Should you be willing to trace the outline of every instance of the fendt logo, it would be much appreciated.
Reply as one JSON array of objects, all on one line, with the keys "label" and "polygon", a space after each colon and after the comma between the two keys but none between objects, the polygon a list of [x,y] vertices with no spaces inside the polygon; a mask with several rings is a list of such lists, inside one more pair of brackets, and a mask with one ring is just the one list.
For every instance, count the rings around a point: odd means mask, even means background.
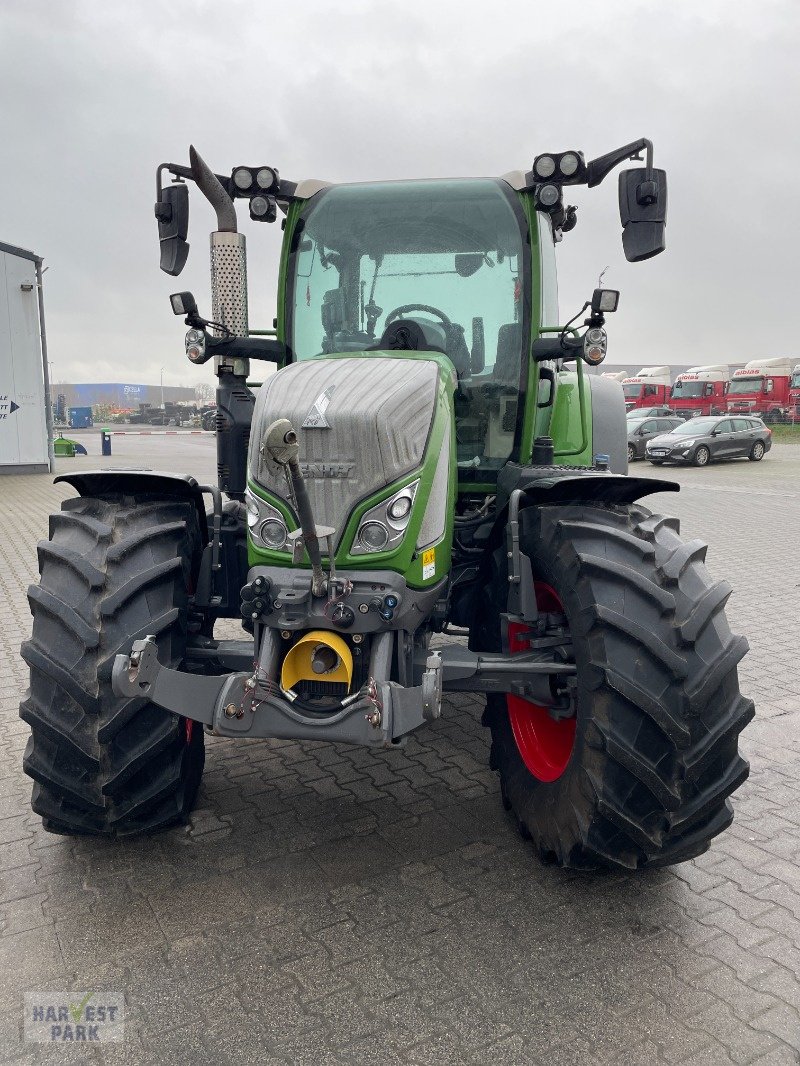
[{"label": "fendt logo", "polygon": [[311,408],[302,424],[302,429],[329,429],[330,427],[325,414],[336,386],[332,384],[320,394]]},{"label": "fendt logo", "polygon": [[324,478],[339,479],[346,479],[350,477],[355,467],[355,462],[350,463],[300,463],[300,468],[304,477],[312,479],[320,479]]}]

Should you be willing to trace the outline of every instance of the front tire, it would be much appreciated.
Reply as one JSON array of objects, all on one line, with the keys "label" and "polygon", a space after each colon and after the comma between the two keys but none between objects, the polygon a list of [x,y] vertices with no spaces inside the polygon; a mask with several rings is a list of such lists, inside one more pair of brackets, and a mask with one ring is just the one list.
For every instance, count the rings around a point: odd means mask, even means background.
[{"label": "front tire", "polygon": [[702,445],[696,449],[693,459],[694,466],[703,467],[709,464],[710,458],[710,451],[706,446]]},{"label": "front tire", "polygon": [[765,452],[764,444],[760,441],[756,441],[753,445],[751,449],[748,457],[750,461],[757,462],[761,461],[763,459]]},{"label": "front tire", "polygon": [[633,462],[636,458],[636,453],[635,449],[633,445],[629,443],[627,448],[628,462]]},{"label": "front tire", "polygon": [[[711,839],[731,824],[732,810],[728,797],[748,777],[748,763],[738,754],[738,735],[754,714],[753,703],[738,692],[737,665],[747,649],[745,638],[732,636],[723,609],[732,588],[725,581],[713,582],[704,565],[705,544],[679,540],[676,521],[653,515],[642,507],[621,508],[575,505],[526,509],[522,513],[522,547],[531,560],[535,581],[551,590],[562,605],[572,638],[577,674],[573,738],[561,735],[561,766],[554,757],[560,748],[547,740],[552,770],[543,773],[520,738],[520,698],[490,695],[484,716],[492,735],[491,766],[499,772],[504,805],[512,810],[524,835],[531,837],[542,859],[573,868],[658,866],[680,862],[706,851]],[[484,643],[498,644],[503,574],[491,581],[496,623],[493,640],[484,628]]]},{"label": "front tire", "polygon": [[196,576],[202,544],[198,517],[193,502],[142,495],[68,499],[50,520],[50,540],[39,543],[40,584],[28,589],[34,631],[20,651],[30,668],[30,686],[19,711],[32,730],[24,755],[24,771],[34,779],[32,807],[42,818],[45,829],[57,833],[114,836],[154,832],[185,819],[194,804],[204,765],[203,729],[144,700],[117,697],[111,689],[111,670],[116,653],[128,652],[134,639],[155,634],[161,663],[177,668],[186,653],[189,594]]}]

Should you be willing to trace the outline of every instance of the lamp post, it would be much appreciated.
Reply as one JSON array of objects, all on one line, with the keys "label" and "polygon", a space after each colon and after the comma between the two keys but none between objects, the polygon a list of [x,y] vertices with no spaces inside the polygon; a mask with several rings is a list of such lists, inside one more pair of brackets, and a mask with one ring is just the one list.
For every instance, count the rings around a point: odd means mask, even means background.
[{"label": "lamp post", "polygon": [[163,412],[165,410],[164,401],[164,394],[163,377],[164,369],[162,366],[161,371],[161,377],[160,381],[161,391],[161,408]]}]

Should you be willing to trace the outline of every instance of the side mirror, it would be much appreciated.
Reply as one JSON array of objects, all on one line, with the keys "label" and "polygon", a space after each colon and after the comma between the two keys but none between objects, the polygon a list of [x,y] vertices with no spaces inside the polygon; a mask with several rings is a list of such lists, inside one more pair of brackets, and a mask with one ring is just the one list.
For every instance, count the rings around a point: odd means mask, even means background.
[{"label": "side mirror", "polygon": [[619,173],[619,200],[620,218],[623,228],[623,247],[626,258],[629,262],[638,262],[657,255],[665,249],[665,227],[667,208],[667,180],[665,170],[653,168],[649,171],[645,168],[634,168]]},{"label": "side mirror", "polygon": [[161,189],[159,199],[155,205],[155,215],[158,221],[160,248],[160,268],[173,277],[180,274],[188,258],[189,246],[186,240],[188,231],[189,199],[188,187],[184,184],[171,184]]}]

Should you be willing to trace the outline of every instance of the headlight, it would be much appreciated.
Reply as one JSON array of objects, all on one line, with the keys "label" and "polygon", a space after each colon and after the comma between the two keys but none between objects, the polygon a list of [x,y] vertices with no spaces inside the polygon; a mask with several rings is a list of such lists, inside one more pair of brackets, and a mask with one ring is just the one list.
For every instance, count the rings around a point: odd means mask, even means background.
[{"label": "headlight", "polygon": [[685,449],[692,446],[696,443],[696,439],[690,439],[682,443],[682,447]]},{"label": "headlight", "polygon": [[393,501],[386,510],[390,518],[399,521],[406,519],[410,512],[412,504],[412,499],[408,496],[400,496]]},{"label": "headlight", "polygon": [[571,176],[575,174],[578,169],[579,163],[579,159],[575,153],[569,152],[561,156],[559,163],[559,168],[562,174],[566,176]]},{"label": "headlight", "polygon": [[539,178],[545,179],[550,177],[554,174],[556,167],[555,161],[552,156],[542,155],[535,160],[534,167],[534,173]]},{"label": "headlight", "polygon": [[288,530],[285,520],[279,510],[255,494],[248,488],[245,493],[247,517],[247,522],[250,534],[255,545],[278,551],[287,550],[286,545]]},{"label": "headlight", "polygon": [[276,175],[274,169],[265,167],[258,170],[256,174],[256,182],[259,187],[264,190],[270,190],[276,182]]},{"label": "headlight", "polygon": [[258,529],[257,538],[261,540],[264,545],[274,550],[279,550],[285,546],[287,535],[287,528],[283,520],[271,518],[263,522]]},{"label": "headlight", "polygon": [[387,527],[378,521],[370,521],[361,525],[358,534],[358,540],[365,550],[371,552],[383,550],[387,545],[389,541],[389,531]]},{"label": "headlight", "polygon": [[187,357],[193,362],[201,362],[205,354],[206,340],[204,331],[192,328],[188,330],[185,336],[185,349]]},{"label": "headlight", "polygon": [[243,191],[247,190],[253,185],[253,176],[250,170],[246,168],[237,168],[233,173],[233,181],[237,188]]},{"label": "headlight", "polygon": [[419,487],[418,480],[403,488],[365,513],[361,520],[351,551],[353,555],[389,550],[399,545],[403,538],[410,519],[416,494]]},{"label": "headlight", "polygon": [[605,330],[599,327],[593,327],[587,330],[583,340],[583,358],[590,365],[598,365],[605,359],[607,346],[607,336]]}]

